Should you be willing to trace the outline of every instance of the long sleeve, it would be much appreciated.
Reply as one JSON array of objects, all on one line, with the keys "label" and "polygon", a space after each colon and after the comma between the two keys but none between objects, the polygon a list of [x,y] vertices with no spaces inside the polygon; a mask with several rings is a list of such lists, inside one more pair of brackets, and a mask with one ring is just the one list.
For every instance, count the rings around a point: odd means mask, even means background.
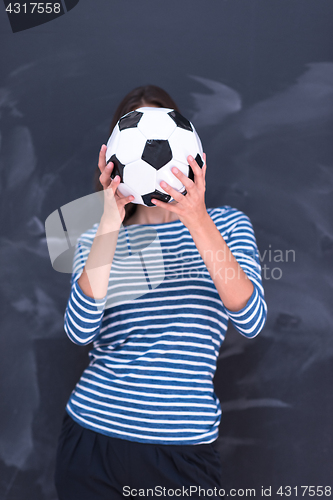
[{"label": "long sleeve", "polygon": [[77,282],[82,273],[84,266],[89,254],[92,243],[92,241],[89,235],[83,235],[78,240],[75,250],[73,262],[73,270],[71,280],[71,290],[64,317],[64,328],[70,340],[76,344],[81,345],[85,345],[95,340],[99,333],[104,313],[104,308],[107,298],[97,300],[86,295],[81,289]]},{"label": "long sleeve", "polygon": [[252,224],[248,216],[239,210],[235,209],[231,209],[227,216],[228,231],[229,237],[226,241],[229,248],[239,264],[254,286],[254,290],[245,307],[238,311],[234,312],[225,308],[231,322],[237,331],[248,338],[253,338],[262,330],[266,321],[267,313],[267,305],[264,296],[264,290],[262,285],[261,268],[257,244]]}]

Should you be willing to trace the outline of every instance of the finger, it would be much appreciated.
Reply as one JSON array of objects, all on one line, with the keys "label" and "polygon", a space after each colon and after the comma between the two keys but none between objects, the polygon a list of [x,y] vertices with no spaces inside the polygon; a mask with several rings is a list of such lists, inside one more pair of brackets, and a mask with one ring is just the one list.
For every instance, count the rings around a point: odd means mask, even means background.
[{"label": "finger", "polygon": [[100,182],[104,188],[108,187],[111,183],[111,177],[110,177],[114,166],[113,162],[109,162],[104,169],[104,170],[100,176],[99,179]]},{"label": "finger", "polygon": [[134,200],[136,198],[132,195],[125,196],[118,192],[117,190],[116,195],[118,202],[124,205]]},{"label": "finger", "polygon": [[202,168],[204,179],[206,175],[207,166],[206,159],[206,155],[207,154],[203,153],[204,166]]},{"label": "finger", "polygon": [[[175,201],[180,202],[184,199],[184,195],[183,195],[177,191],[164,181],[161,181],[160,184],[161,188],[169,194]],[[167,203],[165,203],[165,205],[170,205]]]},{"label": "finger", "polygon": [[106,166],[106,153],[107,147],[104,143],[101,147],[99,155],[98,166],[101,172],[102,174]]},{"label": "finger", "polygon": [[204,180],[202,168],[200,168],[198,164],[192,156],[191,155],[187,157],[187,159],[193,171],[194,175],[194,183],[197,184],[203,184],[203,178]]},{"label": "finger", "polygon": [[133,195],[129,195],[129,196],[123,198],[121,201],[125,205],[133,201],[135,197]]},{"label": "finger", "polygon": [[167,210],[174,213],[179,213],[177,209],[175,209],[175,205],[173,205],[167,202],[163,202],[159,200],[152,198],[151,201],[154,205],[159,206],[166,209]]},{"label": "finger", "polygon": [[194,182],[190,179],[182,172],[177,168],[176,167],[172,167],[171,171],[179,180],[185,187],[187,191],[193,187],[194,186]]},{"label": "finger", "polygon": [[[117,179],[118,185],[116,189],[116,193],[115,193],[118,198],[123,200],[124,199],[128,198],[129,197],[133,196],[133,200],[135,197],[132,195],[126,195],[122,194],[118,188],[120,183],[120,180],[119,183]],[[115,176],[118,177],[120,176]],[[113,181],[115,180],[114,178]]]},{"label": "finger", "polygon": [[110,179],[110,178],[103,181],[102,185],[104,190],[110,190],[112,189],[114,194],[115,194],[117,189],[120,182],[120,180],[119,176],[117,176],[113,179]]},{"label": "finger", "polygon": [[116,193],[119,198],[123,197],[121,196],[120,196],[117,190],[119,185],[121,181],[120,176],[118,175],[116,175],[114,179],[110,179],[110,183],[107,188],[108,189],[112,189],[115,195]]}]

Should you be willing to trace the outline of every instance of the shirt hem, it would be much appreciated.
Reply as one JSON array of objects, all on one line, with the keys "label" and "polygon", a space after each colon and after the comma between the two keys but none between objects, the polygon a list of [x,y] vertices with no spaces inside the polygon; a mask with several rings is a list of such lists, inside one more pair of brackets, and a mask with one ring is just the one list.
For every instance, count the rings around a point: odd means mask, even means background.
[{"label": "shirt hem", "polygon": [[181,446],[186,446],[190,447],[197,446],[203,447],[206,445],[210,445],[216,442],[218,438],[218,429],[215,437],[207,441],[193,442],[189,442],[188,440],[180,441],[171,441],[155,440],[140,438],[135,439],[127,436],[122,436],[116,433],[108,432],[103,431],[102,429],[98,429],[94,426],[90,425],[86,422],[82,422],[73,411],[69,408],[69,405],[66,406],[66,411],[71,418],[79,425],[84,428],[97,433],[102,434],[106,436],[111,438],[134,442],[144,444],[158,445],[165,446],[172,446],[176,447]]}]

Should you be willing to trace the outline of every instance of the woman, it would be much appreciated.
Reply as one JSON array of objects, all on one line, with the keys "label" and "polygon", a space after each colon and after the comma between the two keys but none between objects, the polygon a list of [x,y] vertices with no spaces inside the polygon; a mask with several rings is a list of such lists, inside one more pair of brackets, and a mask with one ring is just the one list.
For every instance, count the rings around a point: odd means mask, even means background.
[{"label": "woman", "polygon": [[[130,204],[133,197],[124,197],[117,190],[119,178],[110,179],[113,164],[106,165],[106,146],[102,145],[99,156],[99,188],[104,190],[104,211],[99,223],[79,238],[74,259],[71,292],[65,315],[65,331],[71,340],[81,346],[94,341],[89,364],[68,401],[57,453],[56,484],[60,500],[97,500],[141,496],[156,498],[163,496],[200,498],[204,495],[219,499],[221,465],[216,444],[221,413],[220,403],[214,392],[213,382],[218,354],[229,320],[240,333],[250,338],[258,334],[264,326],[267,311],[261,279],[261,270],[256,242],[251,222],[243,212],[229,206],[206,210],[205,201],[206,155],[202,170],[191,156],[187,159],[194,173],[194,182],[173,168],[173,174],[186,186],[186,197],[165,184],[160,186],[174,199],[170,204],[152,199],[155,208]],[[122,100],[115,114],[110,130],[124,114],[143,106],[165,107],[179,110],[169,95],[158,87],[149,85],[135,89]],[[156,245],[141,246],[145,238]]]}]

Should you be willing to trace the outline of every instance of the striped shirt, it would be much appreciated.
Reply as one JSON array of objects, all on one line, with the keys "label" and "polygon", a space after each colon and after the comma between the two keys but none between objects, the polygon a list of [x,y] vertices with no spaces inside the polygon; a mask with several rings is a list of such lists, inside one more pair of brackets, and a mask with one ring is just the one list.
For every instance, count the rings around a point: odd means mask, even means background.
[{"label": "striped shirt", "polygon": [[70,397],[66,409],[72,418],[84,427],[106,435],[133,441],[160,444],[206,444],[217,440],[221,413],[220,403],[214,391],[213,380],[220,348],[225,336],[229,319],[239,333],[249,338],[255,337],[262,329],[266,321],[267,309],[261,277],[261,269],[255,236],[249,217],[242,212],[229,206],[206,209],[238,262],[255,287],[245,307],[234,313],[225,307],[187,227],[180,220],[162,224],[121,226],[110,274],[107,296],[96,300],[84,294],[77,282],[81,274],[99,224],[96,224],[78,239],[75,252],[70,295],[64,318],[64,328],[69,338],[76,344],[83,345],[93,342],[93,348],[89,354],[90,361]]}]

